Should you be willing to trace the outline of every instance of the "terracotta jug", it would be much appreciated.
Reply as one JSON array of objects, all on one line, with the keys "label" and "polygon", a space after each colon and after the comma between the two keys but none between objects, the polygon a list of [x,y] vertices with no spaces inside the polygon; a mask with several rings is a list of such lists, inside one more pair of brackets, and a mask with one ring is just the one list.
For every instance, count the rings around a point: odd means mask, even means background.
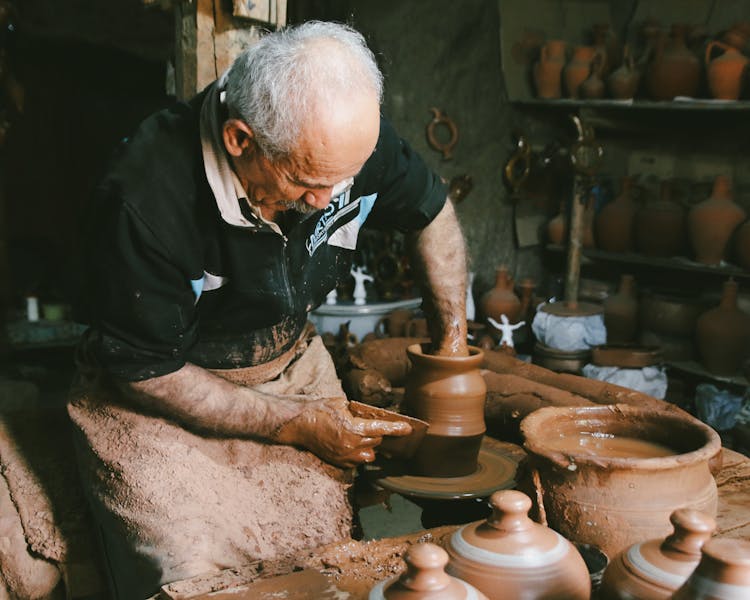
[{"label": "terracotta jug", "polygon": [[563,245],[567,238],[568,223],[566,211],[565,202],[561,202],[558,214],[549,221],[547,225],[547,239],[550,244]]},{"label": "terracotta jug", "polygon": [[487,600],[486,596],[469,584],[446,573],[445,567],[449,559],[446,551],[436,544],[428,543],[421,543],[410,547],[403,556],[407,566],[406,571],[400,576],[389,579],[376,584],[368,596],[368,600]]},{"label": "terracotta jug", "polygon": [[684,583],[700,561],[702,547],[717,527],[714,519],[698,511],[687,509],[680,509],[672,513],[670,520],[675,530],[668,537],[655,539],[635,544],[613,559],[605,571],[599,595],[601,600],[628,600],[634,598],[642,600],[667,600]]},{"label": "terracotta jug", "polygon": [[686,213],[681,205],[672,200],[670,181],[662,181],[658,201],[648,201],[636,211],[634,230],[636,250],[646,255],[653,256],[666,257],[680,255],[685,251],[686,241]]},{"label": "terracotta jug", "polygon": [[745,269],[750,270],[750,220],[746,220],[735,232],[733,245],[737,262]]},{"label": "terracotta jug", "polygon": [[635,543],[671,533],[669,517],[677,508],[691,508],[715,517],[718,503],[717,487],[708,464],[721,451],[721,441],[718,434],[706,424],[688,414],[630,405],[616,404],[605,406],[566,407],[543,407],[525,417],[520,425],[528,457],[525,476],[520,477],[519,487],[534,490],[534,497],[542,499],[548,525],[572,541],[596,546],[609,556],[615,556]]},{"label": "terracotta jug", "polygon": [[633,181],[631,177],[626,176],[621,179],[621,187],[620,194],[613,200],[605,205],[595,217],[595,234],[597,247],[603,250],[611,252],[629,252],[633,250],[633,227],[636,209],[632,194]]},{"label": "terracotta jug", "polygon": [[611,30],[609,23],[599,23],[592,26],[592,30],[593,46],[603,59],[601,70],[602,76],[605,77],[622,61],[622,49],[615,34]]},{"label": "terracotta jug", "polygon": [[563,78],[567,95],[572,98],[580,98],[580,85],[589,77],[591,70],[591,64],[596,54],[595,48],[591,46],[577,46],[574,51],[572,57],[564,69]]},{"label": "terracotta jug", "polygon": [[378,337],[404,337],[406,334],[406,326],[408,321],[412,318],[413,312],[411,309],[395,309],[386,315],[378,320],[374,328],[374,331]]},{"label": "terracotta jug", "polygon": [[737,372],[743,361],[747,358],[750,347],[750,316],[740,310],[737,304],[737,295],[738,287],[736,282],[730,279],[724,283],[722,297],[719,306],[704,313],[698,318],[696,325],[696,339],[701,362],[706,369],[714,374],[731,376]]},{"label": "terracotta jug", "polygon": [[608,88],[612,97],[616,99],[632,99],[637,92],[640,81],[641,73],[636,65],[633,57],[630,52],[629,47],[625,47],[624,56],[622,65],[611,73],[607,79]]},{"label": "terracotta jug", "polygon": [[734,24],[725,32],[722,38],[722,41],[734,48],[742,52],[748,51],[748,42],[750,39],[750,21],[742,21]]},{"label": "terracotta jug", "polygon": [[688,217],[688,228],[690,241],[695,255],[695,260],[701,263],[714,265],[720,263],[726,256],[730,239],[735,229],[746,217],[745,210],[733,202],[733,198],[730,180],[724,176],[719,176],[715,180],[711,197],[706,200],[695,205],[690,211]]},{"label": "terracotta jug", "polygon": [[[744,73],[749,59],[736,49],[719,41],[711,41],[706,47],[705,62],[709,89],[713,98],[725,100],[737,100],[740,95]],[[723,54],[711,60],[712,52],[715,48],[723,49]]]},{"label": "terracotta jug", "polygon": [[507,598],[576,600],[590,598],[591,584],[587,567],[577,549],[558,533],[531,520],[528,516],[532,503],[528,496],[514,489],[494,492],[490,498],[492,513],[488,520],[471,523],[462,527],[448,538],[445,545],[450,557],[447,572],[471,584],[485,594],[491,600],[501,600]]},{"label": "terracotta jug", "polygon": [[536,284],[534,280],[529,278],[524,278],[519,284],[519,288],[521,291],[521,299],[520,320],[524,320],[529,324],[533,318],[532,309],[534,306],[533,294]]},{"label": "terracotta jug", "polygon": [[520,316],[521,303],[514,291],[514,283],[505,265],[502,265],[496,269],[496,280],[494,288],[483,294],[480,300],[480,305],[485,318],[490,317],[499,323],[501,322],[501,315],[505,314],[510,323],[517,323]]},{"label": "terracotta jug", "polygon": [[608,297],[604,303],[604,320],[607,333],[607,344],[632,343],[636,341],[638,322],[638,303],[636,293],[634,276],[625,274],[621,276],[618,292]]},{"label": "terracotta jug", "polygon": [[604,66],[604,58],[602,54],[597,53],[591,63],[591,67],[589,76],[580,86],[579,90],[582,97],[586,99],[600,99],[604,97],[605,91],[605,85],[603,80]]},{"label": "terracotta jug", "polygon": [[547,99],[557,99],[561,97],[562,73],[565,63],[565,57],[566,43],[561,40],[549,40],[541,47],[539,61],[534,65],[533,76],[537,97]]},{"label": "terracotta jug", "polygon": [[687,48],[685,39],[687,30],[686,26],[674,24],[672,28],[670,37],[668,41],[663,38],[658,39],[653,58],[650,64],[647,81],[651,96],[657,100],[671,100],[677,96],[695,96],[700,82],[701,67],[698,58]]},{"label": "terracotta jug", "polygon": [[702,558],[696,569],[681,588],[672,596],[673,600],[744,600],[750,597],[750,541],[741,539],[721,538],[715,538],[707,542],[702,549]]},{"label": "terracotta jug", "polygon": [[413,344],[407,348],[407,354],[412,366],[406,380],[404,401],[404,413],[427,421],[431,426],[412,460],[412,471],[418,475],[436,477],[457,477],[471,474],[476,471],[478,454],[485,429],[484,412],[486,386],[479,369],[484,357],[483,352],[477,347],[469,346],[469,356],[442,356],[427,354],[428,345]]}]

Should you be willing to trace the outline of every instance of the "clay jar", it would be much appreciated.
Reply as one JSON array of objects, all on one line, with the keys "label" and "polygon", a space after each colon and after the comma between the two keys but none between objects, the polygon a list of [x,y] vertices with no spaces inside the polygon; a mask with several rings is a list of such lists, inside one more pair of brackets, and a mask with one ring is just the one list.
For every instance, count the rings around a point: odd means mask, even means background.
[{"label": "clay jar", "polygon": [[677,96],[695,96],[700,80],[701,67],[698,58],[687,48],[685,40],[687,29],[684,25],[674,24],[672,28],[669,42],[662,38],[658,40],[649,69],[647,82],[652,98],[659,100],[671,100]]},{"label": "clay jar", "polygon": [[386,335],[389,337],[401,337],[405,336],[407,322],[412,318],[413,312],[409,309],[397,309],[392,311],[377,321],[374,329],[375,333],[382,337]]},{"label": "clay jar", "polygon": [[621,187],[620,194],[612,201],[606,204],[596,216],[594,226],[597,247],[603,250],[613,252],[629,252],[633,250],[633,226],[636,209],[632,195],[633,181],[631,177],[626,176],[621,179]]},{"label": "clay jar", "polygon": [[501,600],[506,598],[578,600],[590,598],[591,584],[587,567],[577,549],[557,532],[534,522],[527,515],[532,505],[531,500],[520,491],[504,490],[493,494],[490,499],[493,514],[486,520],[465,525],[447,539],[446,548],[450,557],[447,572],[472,584],[491,600]]},{"label": "clay jar", "polygon": [[603,80],[604,64],[604,55],[597,53],[591,63],[591,67],[589,76],[580,86],[579,90],[582,97],[586,99],[600,99],[604,97],[605,91],[605,85]]},{"label": "clay jar", "polygon": [[750,316],[739,309],[737,303],[737,283],[732,280],[724,282],[722,297],[719,306],[704,313],[698,318],[696,325],[696,339],[701,362],[706,369],[714,374],[731,376],[736,373],[750,350]]},{"label": "clay jar", "polygon": [[480,305],[485,318],[490,317],[499,323],[501,322],[501,315],[505,314],[511,324],[518,322],[520,316],[521,304],[520,300],[514,291],[514,283],[509,274],[506,266],[502,265],[496,269],[496,280],[494,288],[486,292],[480,299]]},{"label": "clay jar", "polygon": [[711,600],[720,599],[737,600],[750,598],[750,541],[738,539],[712,539],[705,544],[702,549],[702,558],[695,570],[682,587],[672,596],[673,600]]},{"label": "clay jar", "polygon": [[718,176],[715,180],[711,197],[706,200],[695,205],[690,211],[688,217],[688,228],[690,241],[695,255],[695,260],[701,263],[714,265],[720,263],[725,257],[730,239],[735,229],[747,217],[744,209],[734,203],[729,179],[724,176]]},{"label": "clay jar", "polygon": [[567,220],[567,216],[565,208],[565,203],[561,201],[559,213],[547,223],[547,239],[550,244],[563,245],[567,238],[567,231],[568,227]]},{"label": "clay jar", "polygon": [[636,67],[635,62],[628,48],[626,48],[622,65],[612,72],[607,79],[607,83],[611,96],[616,99],[632,99],[637,92],[640,81],[641,74],[638,68]]},{"label": "clay jar", "polygon": [[663,181],[660,188],[659,200],[647,202],[636,211],[634,230],[636,250],[648,256],[667,257],[683,254],[686,243],[686,213],[682,206],[671,199],[671,182]]},{"label": "clay jar", "polygon": [[565,55],[566,43],[561,40],[549,40],[541,47],[539,61],[534,65],[533,72],[533,76],[537,97],[545,99],[557,99],[561,97],[562,93],[561,91],[562,71],[565,65]]},{"label": "clay jar", "polygon": [[486,596],[467,583],[447,574],[444,569],[449,560],[446,551],[433,543],[420,543],[409,548],[404,557],[408,569],[400,576],[380,582],[371,591],[368,600],[487,600]]},{"label": "clay jar", "polygon": [[635,281],[632,275],[621,275],[618,292],[604,300],[604,321],[607,332],[607,343],[635,343],[638,323],[638,304],[635,287]]},{"label": "clay jar", "polygon": [[670,518],[675,531],[665,539],[657,539],[635,544],[619,555],[611,562],[605,571],[599,596],[601,600],[628,600],[634,598],[642,600],[657,600],[668,599],[688,578],[700,561],[702,547],[717,527],[714,519],[697,511],[686,509],[681,509],[674,512]]},{"label": "clay jar", "polygon": [[430,426],[428,432],[412,460],[412,470],[414,474],[433,477],[455,477],[469,475],[476,471],[478,454],[485,429],[484,412],[486,386],[479,370],[483,360],[483,352],[477,347],[469,346],[469,356],[442,356],[427,354],[428,345],[415,344],[408,347],[406,352],[413,366],[407,377],[405,388],[404,407],[405,414],[427,421]]},{"label": "clay jar", "polygon": [[[709,89],[713,98],[725,100],[737,100],[740,96],[743,75],[749,59],[736,49],[719,41],[711,41],[706,47],[705,62]],[[711,60],[712,52],[716,47],[724,50],[721,55]]]},{"label": "clay jar", "polygon": [[595,48],[591,46],[579,46],[576,47],[570,60],[564,69],[563,78],[567,95],[572,98],[580,98],[580,85],[589,77],[591,70],[591,64],[596,54]]},{"label": "clay jar", "polygon": [[678,508],[693,508],[714,517],[717,507],[717,489],[708,462],[720,452],[721,442],[717,433],[701,421],[685,413],[627,405],[616,404],[603,406],[541,408],[524,418],[520,425],[528,456],[529,482],[521,482],[525,489],[536,489],[536,498],[542,498],[548,525],[572,541],[596,546],[609,556],[615,556],[634,543],[671,533],[669,516]]}]

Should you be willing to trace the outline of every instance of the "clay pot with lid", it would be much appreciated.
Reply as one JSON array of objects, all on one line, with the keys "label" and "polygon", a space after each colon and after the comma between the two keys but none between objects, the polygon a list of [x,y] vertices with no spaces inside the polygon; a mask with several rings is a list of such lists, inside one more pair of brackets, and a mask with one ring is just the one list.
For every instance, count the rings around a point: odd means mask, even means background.
[{"label": "clay pot with lid", "polygon": [[[743,78],[749,59],[733,47],[719,41],[711,41],[706,47],[705,62],[709,89],[713,98],[725,100],[737,100],[741,92]],[[724,50],[720,55],[712,59],[713,51],[717,48]]]},{"label": "clay pot with lid", "polygon": [[737,300],[738,284],[730,279],[724,283],[722,296],[719,306],[707,311],[700,316],[696,323],[696,339],[701,362],[706,369],[714,374],[730,376],[736,374],[742,363],[748,356],[750,349],[750,316],[738,308]]},{"label": "clay pot with lid", "polygon": [[687,239],[686,213],[683,207],[672,199],[672,191],[671,182],[663,181],[660,187],[659,198],[655,201],[648,201],[636,211],[634,228],[635,244],[637,250],[647,256],[668,257],[682,254],[685,249]]},{"label": "clay pot with lid", "polygon": [[678,96],[695,96],[700,82],[701,69],[699,60],[688,48],[686,44],[687,26],[675,24],[672,28],[669,40],[658,39],[649,68],[647,82],[652,97],[656,100],[671,100]]},{"label": "clay pot with lid", "polygon": [[701,548],[711,536],[716,527],[716,523],[714,519],[698,511],[687,509],[680,509],[671,514],[670,520],[675,530],[664,539],[655,539],[635,544],[613,559],[605,571],[600,592],[600,600],[628,600],[634,598],[642,600],[657,600],[668,599],[687,579],[697,566],[701,558]]},{"label": "clay pot with lid", "polygon": [[688,220],[689,237],[694,252],[696,261],[705,264],[719,264],[726,256],[729,242],[733,233],[738,226],[746,218],[746,212],[738,205],[734,203],[730,179],[724,176],[719,176],[715,179],[711,197],[695,206],[689,211]]},{"label": "clay pot with lid", "polygon": [[537,97],[545,99],[559,99],[562,95],[562,72],[565,65],[565,59],[566,42],[561,40],[549,40],[540,48],[540,58],[533,68],[533,76]]},{"label": "clay pot with lid", "polygon": [[492,317],[496,322],[501,322],[501,316],[505,314],[510,323],[518,323],[521,309],[521,304],[520,300],[514,291],[514,282],[505,265],[501,265],[496,270],[496,277],[495,286],[481,296],[480,304],[484,317]]},{"label": "clay pot with lid", "polygon": [[469,346],[469,356],[441,356],[428,354],[429,344],[415,344],[407,347],[407,354],[412,366],[405,384],[404,413],[428,422],[430,427],[421,444],[411,460],[412,472],[417,475],[435,477],[456,477],[470,475],[476,471],[478,454],[485,430],[484,411],[486,384],[479,370],[485,355],[478,347]]},{"label": "clay pot with lid", "polygon": [[592,46],[579,46],[574,49],[572,57],[565,67],[563,74],[563,78],[567,95],[572,98],[578,98],[582,95],[580,88],[582,83],[587,80],[590,75],[592,62],[596,54],[596,49]]},{"label": "clay pot with lid", "polygon": [[672,596],[672,600],[744,600],[750,597],[750,541],[741,539],[715,538],[703,544],[701,560],[695,570],[680,589]]},{"label": "clay pot with lid", "polygon": [[607,332],[607,343],[630,343],[635,341],[638,327],[638,303],[635,286],[635,278],[631,275],[625,274],[621,276],[618,292],[604,300],[604,321]]},{"label": "clay pot with lid", "polygon": [[367,600],[487,600],[486,596],[464,581],[448,575],[445,571],[445,567],[449,560],[446,552],[436,544],[422,543],[411,546],[403,556],[407,566],[406,571],[400,576],[380,582],[370,592]]},{"label": "clay pot with lid", "polygon": [[671,533],[669,516],[678,508],[692,508],[712,516],[716,514],[718,498],[716,484],[708,465],[721,451],[721,441],[717,433],[703,422],[683,412],[617,404],[604,406],[566,407],[544,407],[526,416],[520,426],[528,456],[528,481],[522,483],[525,489],[536,489],[535,497],[542,498],[548,525],[572,541],[596,545],[609,556],[615,556],[637,542]]},{"label": "clay pot with lid", "polygon": [[492,514],[487,520],[471,523],[460,528],[445,543],[450,559],[446,572],[472,584],[491,600],[499,600],[507,598],[576,600],[590,598],[591,583],[585,562],[576,548],[557,532],[531,520],[527,515],[532,503],[528,496],[514,489],[494,492],[490,499]]}]

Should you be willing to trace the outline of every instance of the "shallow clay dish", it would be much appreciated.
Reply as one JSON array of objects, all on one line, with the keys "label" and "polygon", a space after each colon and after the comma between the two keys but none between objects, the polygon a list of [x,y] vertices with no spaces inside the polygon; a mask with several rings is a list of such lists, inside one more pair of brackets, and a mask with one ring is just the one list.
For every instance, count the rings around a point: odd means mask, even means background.
[{"label": "shallow clay dish", "polygon": [[429,427],[428,423],[419,419],[356,401],[350,401],[349,406],[350,412],[357,417],[369,419],[377,419],[387,421],[404,421],[410,424],[413,432],[405,436],[386,436],[376,449],[377,453],[388,457],[399,458],[411,458],[414,454],[422,441]]},{"label": "shallow clay dish", "polygon": [[655,346],[642,346],[622,344],[613,344],[611,345],[603,345],[592,348],[592,360],[593,364],[601,366],[611,366],[625,368],[641,368],[660,364],[663,360],[661,349]]}]

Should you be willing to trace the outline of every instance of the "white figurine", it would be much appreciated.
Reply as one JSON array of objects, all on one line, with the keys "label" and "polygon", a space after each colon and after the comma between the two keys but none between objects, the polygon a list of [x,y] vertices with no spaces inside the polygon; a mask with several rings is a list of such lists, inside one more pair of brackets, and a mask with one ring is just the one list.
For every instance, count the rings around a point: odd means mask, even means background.
[{"label": "white figurine", "polygon": [[495,328],[500,331],[502,334],[499,346],[503,346],[504,345],[510,348],[514,348],[513,335],[513,331],[525,325],[525,321],[521,321],[512,326],[505,314],[501,314],[502,324],[497,323],[493,318],[487,317],[488,322]]},{"label": "white figurine", "polygon": [[331,305],[336,304],[337,300],[337,291],[335,287],[327,294],[326,299],[326,303],[327,305]]},{"label": "white figurine", "polygon": [[367,281],[374,281],[374,278],[368,274],[364,273],[363,267],[357,267],[356,270],[353,266],[349,271],[355,280],[355,288],[353,294],[355,305],[361,305],[365,304],[367,292],[364,283]]}]

